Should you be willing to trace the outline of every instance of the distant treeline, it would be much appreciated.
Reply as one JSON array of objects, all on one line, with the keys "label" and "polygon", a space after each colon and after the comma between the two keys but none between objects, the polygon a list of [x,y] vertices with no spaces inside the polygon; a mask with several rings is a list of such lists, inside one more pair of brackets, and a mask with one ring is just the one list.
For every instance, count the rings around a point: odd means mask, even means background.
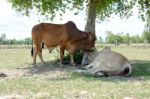
[{"label": "distant treeline", "polygon": [[[97,39],[96,43],[99,44],[117,44],[115,45],[122,44],[134,44],[139,43],[137,44],[142,43],[150,43],[150,32],[145,32],[140,36],[138,35],[130,36],[129,33],[125,34],[123,33],[115,34],[110,31],[107,31],[106,33],[106,37],[104,41],[102,38],[102,37],[97,38]],[[6,39],[6,35],[4,34],[3,33],[0,37],[0,45],[31,45],[32,43],[32,39],[30,38],[26,38],[22,40],[10,39]]]},{"label": "distant treeline", "polygon": [[134,44],[139,43],[137,44],[142,43],[150,43],[150,32],[144,32],[141,36],[139,35],[130,36],[129,33],[125,34],[123,33],[115,34],[110,31],[107,31],[106,34],[107,35],[105,39],[105,42],[100,36],[99,39],[97,39],[98,44],[99,43],[114,44]]},{"label": "distant treeline", "polygon": [[32,42],[31,38],[26,38],[22,40],[16,40],[15,38],[13,39],[6,39],[6,35],[4,34],[3,33],[0,37],[0,45],[31,45],[32,43]]}]

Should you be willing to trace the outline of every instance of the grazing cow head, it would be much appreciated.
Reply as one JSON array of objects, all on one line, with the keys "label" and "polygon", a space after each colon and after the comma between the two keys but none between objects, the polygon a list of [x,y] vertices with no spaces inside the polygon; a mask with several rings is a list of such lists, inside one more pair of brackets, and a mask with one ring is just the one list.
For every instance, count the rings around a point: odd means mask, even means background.
[{"label": "grazing cow head", "polygon": [[96,37],[94,33],[90,33],[89,31],[87,40],[85,40],[86,44],[84,45],[86,46],[84,51],[89,52],[93,51],[95,48],[95,43]]},{"label": "grazing cow head", "polygon": [[93,61],[99,53],[106,51],[111,51],[111,48],[108,46],[106,46],[103,50],[99,52],[94,49],[90,51],[84,53],[82,61],[82,63],[80,64],[85,65],[90,64],[92,61],[93,63]]}]

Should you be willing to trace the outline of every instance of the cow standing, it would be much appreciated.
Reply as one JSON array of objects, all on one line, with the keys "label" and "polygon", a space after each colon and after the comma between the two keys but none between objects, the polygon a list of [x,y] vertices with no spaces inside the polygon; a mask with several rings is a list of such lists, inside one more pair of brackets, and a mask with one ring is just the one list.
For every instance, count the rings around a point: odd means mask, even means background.
[{"label": "cow standing", "polygon": [[42,43],[44,43],[47,47],[48,49],[54,47],[59,46],[60,50],[60,65],[61,67],[63,63],[64,51],[66,50],[70,53],[71,63],[72,64],[74,65],[73,53],[74,54],[76,50],[90,50],[94,47],[96,38],[94,33],[91,33],[80,31],[72,21],[70,21],[64,24],[56,24],[46,23],[42,23],[35,25],[32,29],[32,39],[35,45],[34,50],[32,45],[32,53],[31,53],[33,57],[33,63],[36,64],[36,57],[38,53],[40,59],[43,64],[44,62],[44,61],[42,57]]}]

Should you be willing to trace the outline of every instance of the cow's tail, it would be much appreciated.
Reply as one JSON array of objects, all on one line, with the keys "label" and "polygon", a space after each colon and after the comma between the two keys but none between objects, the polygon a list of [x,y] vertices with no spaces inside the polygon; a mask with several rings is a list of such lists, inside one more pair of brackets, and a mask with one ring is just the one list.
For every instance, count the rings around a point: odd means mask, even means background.
[{"label": "cow's tail", "polygon": [[132,70],[132,68],[130,64],[129,63],[125,63],[124,66],[122,73],[122,76],[129,76],[131,74]]},{"label": "cow's tail", "polygon": [[[33,41],[32,39],[32,43],[31,54],[32,58],[33,56],[34,50],[33,45]],[[41,44],[42,50],[44,47],[44,42],[42,42],[42,46]]]},{"label": "cow's tail", "polygon": [[44,47],[44,43],[43,41],[41,47],[42,45],[42,50]]},{"label": "cow's tail", "polygon": [[33,47],[33,41],[32,39],[32,43],[31,54],[32,58],[33,56],[33,50],[34,52]]}]

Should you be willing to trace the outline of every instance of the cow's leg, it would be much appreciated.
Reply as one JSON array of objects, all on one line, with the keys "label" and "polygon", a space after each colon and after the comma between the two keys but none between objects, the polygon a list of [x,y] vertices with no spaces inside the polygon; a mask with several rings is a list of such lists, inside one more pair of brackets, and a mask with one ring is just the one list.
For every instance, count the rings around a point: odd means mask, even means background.
[{"label": "cow's leg", "polygon": [[45,65],[44,59],[43,61],[42,51],[38,54],[40,59],[43,65],[44,63]]},{"label": "cow's leg", "polygon": [[[41,44],[38,42],[38,43],[36,43],[36,47],[35,48],[36,50],[35,50],[35,58],[36,58],[37,55],[37,53],[41,61],[43,64],[45,63],[42,56],[42,47]],[[36,59],[35,59],[36,60]]]},{"label": "cow's leg", "polygon": [[103,71],[99,69],[101,68],[90,65],[87,65],[89,66],[86,66],[87,73],[91,74],[95,76],[100,77],[109,76],[108,72],[107,71]]},{"label": "cow's leg", "polygon": [[63,64],[64,51],[65,50],[64,47],[60,46],[60,63],[59,64],[62,68]]},{"label": "cow's leg", "polygon": [[106,72],[99,71],[95,73],[94,76],[99,77],[103,77],[108,76]]},{"label": "cow's leg", "polygon": [[[42,50],[41,46],[37,46],[37,53],[40,59],[43,64],[45,63],[42,56]],[[40,44],[39,43],[39,45],[40,45]]]},{"label": "cow's leg", "polygon": [[73,59],[73,54],[71,52],[70,57],[70,61],[71,59],[70,63],[73,65],[75,65],[74,58]]},{"label": "cow's leg", "polygon": [[37,49],[38,48],[34,47],[33,52],[33,65],[36,65],[36,59],[37,53]]}]

